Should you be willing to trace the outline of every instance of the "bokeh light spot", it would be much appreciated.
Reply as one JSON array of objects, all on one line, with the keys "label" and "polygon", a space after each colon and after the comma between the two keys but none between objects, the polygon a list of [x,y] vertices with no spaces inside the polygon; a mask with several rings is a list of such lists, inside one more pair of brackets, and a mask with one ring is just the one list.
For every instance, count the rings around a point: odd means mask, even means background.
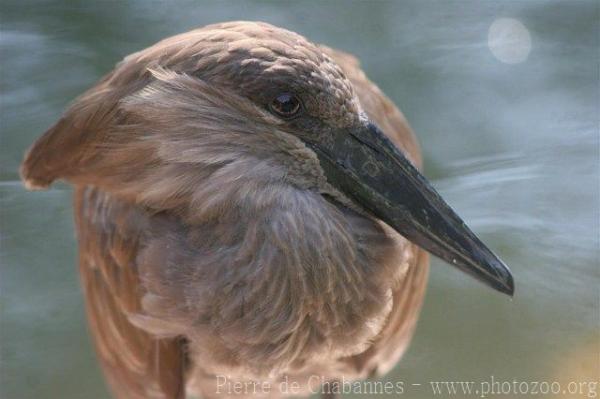
[{"label": "bokeh light spot", "polygon": [[492,53],[499,61],[509,64],[517,64],[526,61],[531,51],[532,45],[531,36],[529,31],[521,21],[511,18],[498,18],[491,24],[488,34],[488,45]]}]

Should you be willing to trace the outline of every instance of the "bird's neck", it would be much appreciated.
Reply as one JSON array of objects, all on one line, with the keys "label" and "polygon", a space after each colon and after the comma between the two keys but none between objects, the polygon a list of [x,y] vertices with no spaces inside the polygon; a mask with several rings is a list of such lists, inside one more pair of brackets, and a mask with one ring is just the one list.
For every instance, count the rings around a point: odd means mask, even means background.
[{"label": "bird's neck", "polygon": [[193,249],[204,255],[196,257],[196,270],[206,270],[203,274],[204,281],[193,284],[206,285],[217,297],[203,298],[211,303],[208,319],[221,339],[248,363],[267,370],[298,366],[308,359],[332,356],[345,356],[361,352],[380,330],[391,307],[391,289],[408,266],[410,254],[405,249],[406,242],[388,232],[376,221],[361,216],[350,210],[332,203],[317,193],[284,185],[256,186],[250,195],[236,197],[235,193],[206,219],[205,223],[190,227],[190,234],[202,238]]}]

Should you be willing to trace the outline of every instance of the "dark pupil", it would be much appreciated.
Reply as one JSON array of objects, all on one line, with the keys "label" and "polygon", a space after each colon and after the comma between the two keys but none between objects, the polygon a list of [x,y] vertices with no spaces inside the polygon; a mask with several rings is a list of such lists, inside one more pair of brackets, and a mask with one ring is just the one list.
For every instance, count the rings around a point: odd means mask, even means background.
[{"label": "dark pupil", "polygon": [[293,95],[285,93],[287,94],[282,94],[275,98],[272,104],[274,111],[281,115],[285,116],[289,116],[293,115],[298,111],[299,107],[299,102]]}]

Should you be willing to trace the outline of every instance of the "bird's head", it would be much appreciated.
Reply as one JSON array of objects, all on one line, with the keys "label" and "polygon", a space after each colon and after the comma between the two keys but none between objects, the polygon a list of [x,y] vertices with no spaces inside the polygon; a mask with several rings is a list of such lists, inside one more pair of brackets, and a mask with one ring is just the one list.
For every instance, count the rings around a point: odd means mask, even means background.
[{"label": "bird's head", "polygon": [[[509,270],[471,231],[437,193],[413,164],[419,155],[397,146],[376,123],[375,109],[368,113],[361,104],[353,86],[341,67],[322,48],[291,32],[262,23],[228,23],[210,26],[165,40],[124,60],[114,71],[77,101],[66,114],[29,152],[22,170],[23,178],[32,186],[45,186],[57,178],[99,185],[156,209],[177,208],[182,204],[202,204],[203,209],[219,208],[219,201],[247,200],[263,186],[280,187],[287,185],[318,192],[331,200],[383,221],[407,239],[501,292],[513,294],[513,281]],[[268,191],[261,190],[264,207],[269,205]]]}]

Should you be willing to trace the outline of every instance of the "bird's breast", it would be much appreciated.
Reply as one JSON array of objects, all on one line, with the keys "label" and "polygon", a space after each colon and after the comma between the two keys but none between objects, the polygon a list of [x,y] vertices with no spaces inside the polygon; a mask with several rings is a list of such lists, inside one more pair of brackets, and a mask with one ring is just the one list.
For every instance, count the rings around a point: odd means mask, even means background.
[{"label": "bird's breast", "polygon": [[334,204],[315,192],[281,186],[269,206],[251,207],[251,203],[222,210],[219,217],[189,226],[174,217],[156,216],[144,250],[139,258],[141,275],[147,290],[144,311],[150,319],[166,321],[174,330],[171,334],[187,336],[194,357],[202,360],[199,364],[210,365],[210,373],[230,373],[237,369],[244,374],[267,375],[276,370],[283,371],[306,367],[308,363],[348,356],[364,351],[383,326],[392,304],[392,291],[401,279],[411,261],[411,252],[403,239],[376,221]]}]

